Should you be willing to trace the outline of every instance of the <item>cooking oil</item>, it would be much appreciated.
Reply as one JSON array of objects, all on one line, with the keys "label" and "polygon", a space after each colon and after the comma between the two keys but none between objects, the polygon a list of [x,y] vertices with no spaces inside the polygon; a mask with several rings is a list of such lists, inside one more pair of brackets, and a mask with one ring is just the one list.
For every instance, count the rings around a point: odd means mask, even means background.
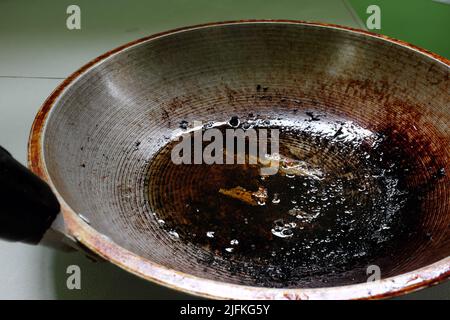
[{"label": "cooking oil", "polygon": [[247,266],[239,270],[263,285],[288,286],[317,275],[333,275],[366,266],[412,235],[420,213],[417,195],[408,191],[405,181],[415,165],[408,162],[401,148],[396,148],[389,135],[367,130],[348,120],[323,118],[311,113],[300,119],[271,119],[259,117],[233,117],[216,124],[224,135],[227,128],[259,129],[279,129],[279,167],[276,174],[261,176],[260,164],[175,164],[171,162],[171,151],[178,141],[172,141],[160,150],[149,166],[148,197],[150,208],[164,224],[159,224],[178,241],[188,242],[210,252],[213,257]]}]

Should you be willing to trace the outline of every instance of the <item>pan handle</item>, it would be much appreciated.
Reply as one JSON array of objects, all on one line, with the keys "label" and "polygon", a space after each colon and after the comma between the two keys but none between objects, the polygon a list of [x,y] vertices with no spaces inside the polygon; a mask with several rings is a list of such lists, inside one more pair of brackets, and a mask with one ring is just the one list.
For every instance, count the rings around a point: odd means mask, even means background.
[{"label": "pan handle", "polygon": [[48,185],[24,166],[12,157],[10,153],[0,146],[0,238],[12,241],[19,241],[32,244],[37,244],[55,219],[60,210],[60,206],[55,196]]}]

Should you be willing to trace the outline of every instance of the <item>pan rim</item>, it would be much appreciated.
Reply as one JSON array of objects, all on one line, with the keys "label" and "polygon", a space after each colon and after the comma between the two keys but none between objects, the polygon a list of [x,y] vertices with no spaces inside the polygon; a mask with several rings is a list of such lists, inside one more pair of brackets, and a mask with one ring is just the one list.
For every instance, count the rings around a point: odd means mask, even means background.
[{"label": "pan rim", "polygon": [[450,256],[434,263],[413,271],[374,282],[331,287],[315,288],[300,288],[284,289],[248,286],[207,279],[171,269],[142,257],[116,244],[83,221],[78,215],[64,200],[53,183],[46,166],[43,147],[45,136],[45,129],[51,112],[64,92],[89,70],[117,54],[142,43],[182,32],[227,25],[270,23],[277,24],[294,24],[326,28],[330,28],[376,38],[415,51],[441,63],[450,68],[450,60],[406,42],[366,31],[334,24],[289,20],[239,20],[235,21],[214,22],[179,28],[144,37],[111,50],[92,60],[66,78],[51,94],[45,101],[38,112],[32,126],[28,143],[28,164],[30,169],[48,183],[56,195],[61,205],[61,209],[69,236],[99,256],[125,270],[142,278],[176,290],[207,298],[226,299],[373,299],[394,297],[424,288],[438,283],[450,278]]}]

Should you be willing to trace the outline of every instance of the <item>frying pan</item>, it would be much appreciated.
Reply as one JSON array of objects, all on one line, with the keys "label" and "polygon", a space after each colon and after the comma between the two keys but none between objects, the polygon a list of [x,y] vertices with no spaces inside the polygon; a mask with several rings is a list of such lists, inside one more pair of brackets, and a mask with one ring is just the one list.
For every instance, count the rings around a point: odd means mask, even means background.
[{"label": "frying pan", "polygon": [[[35,118],[29,142],[29,167],[42,181],[24,169],[3,150],[1,158],[2,194],[2,236],[11,240],[36,243],[55,239],[55,235],[70,245],[114,264],[145,279],[179,290],[210,298],[255,299],[361,299],[393,297],[446,280],[450,274],[450,218],[449,153],[450,129],[449,60],[400,41],[362,31],[334,25],[291,21],[238,21],[188,27],[150,36],[125,45],[96,58],[67,78],[48,98]],[[190,167],[182,170],[160,160],[167,145],[180,130],[180,123],[205,122],[225,122],[231,117],[247,120],[253,117],[307,124],[306,129],[321,123],[326,127],[336,123],[347,124],[370,136],[386,138],[381,155],[398,155],[380,162],[403,169],[396,187],[407,196],[403,202],[392,199],[387,191],[378,190],[378,200],[403,212],[404,218],[393,231],[394,241],[372,260],[356,263],[350,268],[333,266],[353,245],[342,245],[329,260],[329,265],[312,263],[309,254],[301,272],[282,277],[268,279],[262,269],[265,262],[247,261],[244,256],[226,257],[211,247],[184,237],[184,230],[197,230],[203,221],[176,216],[188,198],[197,196],[204,191],[210,204],[223,199],[197,186],[229,177]],[[347,149],[321,148],[321,139],[308,137],[290,143],[295,150],[316,150],[315,165],[339,176],[342,162],[347,166],[345,174],[371,186],[371,177],[358,174],[364,171],[364,162]],[[356,226],[367,231],[381,232],[379,223],[388,220],[386,205],[377,211],[367,210],[357,218]],[[368,263],[380,267],[382,280],[366,282]],[[231,217],[219,217],[218,223],[226,230],[234,219],[231,211]],[[161,226],[161,220],[172,222],[173,231]],[[247,232],[245,225],[236,224],[233,228]],[[252,231],[259,232],[258,216],[253,218],[258,228]],[[319,256],[320,263],[328,260]],[[206,209],[202,217],[209,217]]]}]

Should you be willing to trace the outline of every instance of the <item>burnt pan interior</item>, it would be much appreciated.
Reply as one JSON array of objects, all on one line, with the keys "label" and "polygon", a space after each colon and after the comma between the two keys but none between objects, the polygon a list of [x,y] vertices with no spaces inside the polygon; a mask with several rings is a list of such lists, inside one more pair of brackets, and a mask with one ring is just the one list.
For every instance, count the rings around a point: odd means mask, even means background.
[{"label": "burnt pan interior", "polygon": [[[424,267],[450,255],[449,122],[449,68],[445,64],[411,49],[377,38],[335,28],[298,24],[264,22],[196,28],[153,39],[120,52],[90,70],[68,88],[50,114],[45,131],[44,154],[49,175],[60,194],[73,210],[87,217],[93,227],[127,249],[161,265],[192,275],[237,284],[285,288],[318,287],[365,282],[367,265],[378,264],[384,278]],[[254,167],[242,165],[174,165],[169,158],[174,139],[184,132],[183,126],[198,121],[211,124],[225,122],[237,115],[241,126],[281,129],[281,154],[305,162],[313,176],[277,175],[261,179]],[[267,190],[267,204],[254,206],[224,194],[237,186],[253,191]]]}]

